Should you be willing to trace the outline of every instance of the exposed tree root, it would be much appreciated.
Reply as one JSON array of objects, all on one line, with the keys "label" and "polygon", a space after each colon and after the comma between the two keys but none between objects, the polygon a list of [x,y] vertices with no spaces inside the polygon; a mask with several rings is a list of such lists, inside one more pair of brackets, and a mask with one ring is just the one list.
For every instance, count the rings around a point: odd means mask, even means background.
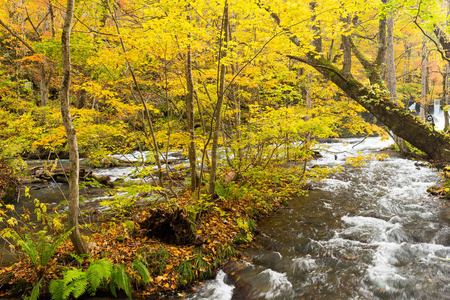
[{"label": "exposed tree root", "polygon": [[180,209],[170,210],[158,209],[151,211],[151,215],[139,223],[144,232],[145,235],[156,238],[166,243],[178,245],[198,245],[203,243],[202,239],[193,231],[192,224],[188,219],[185,211]]}]

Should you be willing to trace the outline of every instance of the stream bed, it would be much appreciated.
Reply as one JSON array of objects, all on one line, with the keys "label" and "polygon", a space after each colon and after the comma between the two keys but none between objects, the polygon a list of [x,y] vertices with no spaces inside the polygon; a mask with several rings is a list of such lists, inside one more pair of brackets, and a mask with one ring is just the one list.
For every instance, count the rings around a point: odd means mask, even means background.
[{"label": "stream bed", "polygon": [[242,254],[249,259],[227,263],[214,280],[208,281],[196,288],[196,293],[188,295],[183,299],[403,299],[450,299],[450,213],[447,200],[441,200],[431,196],[425,191],[440,179],[438,172],[431,168],[420,166],[413,161],[393,156],[382,161],[373,160],[361,167],[354,167],[345,163],[346,159],[360,151],[364,154],[377,153],[392,142],[383,142],[376,138],[369,138],[358,144],[357,139],[344,143],[328,144],[330,152],[322,152],[325,157],[313,163],[323,166],[344,165],[344,171],[314,185],[308,196],[291,200],[288,207],[259,222],[260,233],[255,239],[257,247],[245,250]]}]

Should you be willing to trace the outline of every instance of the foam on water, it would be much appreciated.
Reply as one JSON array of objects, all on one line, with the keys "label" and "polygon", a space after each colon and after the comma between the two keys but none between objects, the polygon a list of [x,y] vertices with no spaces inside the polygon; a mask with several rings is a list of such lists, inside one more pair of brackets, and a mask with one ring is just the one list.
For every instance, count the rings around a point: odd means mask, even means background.
[{"label": "foam on water", "polygon": [[317,268],[316,260],[312,259],[310,255],[308,255],[305,257],[292,259],[292,272],[295,274],[299,274],[303,273],[310,272],[316,268]]},{"label": "foam on water", "polygon": [[392,157],[379,161],[373,160],[360,167],[352,167],[345,163],[347,157],[359,155],[358,151],[367,154],[390,145],[392,140],[382,141],[378,138],[368,138],[358,145],[361,139],[349,139],[347,143],[321,145],[330,152],[320,151],[325,157],[312,163],[322,166],[344,165],[345,171],[334,175],[322,182],[314,183],[310,199],[295,207],[302,213],[290,211],[283,216],[273,216],[270,229],[265,232],[271,232],[269,242],[256,252],[252,253],[255,265],[237,274],[250,288],[249,294],[238,287],[234,290],[236,299],[251,297],[258,299],[348,299],[443,299],[450,294],[450,252],[449,241],[450,231],[447,224],[443,223],[439,216],[439,208],[434,206],[426,190],[439,180],[439,174],[433,169],[418,165],[413,161]]},{"label": "foam on water", "polygon": [[215,280],[210,281],[206,284],[199,287],[196,294],[187,299],[194,300],[201,300],[205,299],[212,300],[231,300],[233,294],[234,286],[225,283],[226,275],[221,269],[216,276]]},{"label": "foam on water", "polygon": [[358,152],[366,153],[371,150],[377,150],[385,148],[390,146],[394,141],[390,138],[385,140],[380,137],[370,137],[366,138],[354,138],[342,139],[343,143],[326,143],[320,144],[316,150],[320,152],[324,157],[314,162],[320,165],[342,165],[346,163],[347,158],[357,155]]},{"label": "foam on water", "polygon": [[259,294],[259,296],[265,299],[288,299],[291,294],[292,296],[292,285],[289,281],[286,274],[277,272],[270,269],[267,269],[262,272],[255,277],[257,277],[256,281],[259,281],[260,286],[263,287],[265,286],[264,291]]}]

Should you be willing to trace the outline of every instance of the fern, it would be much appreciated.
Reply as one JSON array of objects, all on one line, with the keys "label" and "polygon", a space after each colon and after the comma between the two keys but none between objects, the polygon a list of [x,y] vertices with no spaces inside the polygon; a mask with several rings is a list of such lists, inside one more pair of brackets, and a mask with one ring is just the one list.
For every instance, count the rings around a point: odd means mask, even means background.
[{"label": "fern", "polygon": [[51,258],[55,252],[58,247],[67,240],[72,231],[71,230],[63,234],[61,234],[57,240],[50,243],[46,239],[44,242],[44,248],[42,249],[41,256],[41,266],[45,266],[50,262]]},{"label": "fern", "polygon": [[52,295],[52,300],[64,300],[69,299],[71,293],[76,299],[85,293],[88,285],[88,281],[86,275],[86,273],[79,269],[73,268],[65,271],[63,273],[64,276],[62,280],[55,280],[50,283],[50,291]]},{"label": "fern", "polygon": [[27,233],[24,237],[22,240],[19,235],[19,239],[18,243],[22,248],[29,256],[31,260],[35,266],[39,266],[39,257],[37,249],[34,246],[34,242]]},{"label": "fern", "polygon": [[111,277],[113,268],[113,264],[107,259],[102,259],[91,264],[91,266],[87,269],[86,274],[87,279],[91,284],[89,289],[91,295],[94,295],[99,286],[102,284],[106,285],[106,283]]},{"label": "fern", "polygon": [[64,300],[64,292],[66,288],[66,285],[65,285],[63,280],[53,280],[50,282],[49,289],[52,296],[52,300]]},{"label": "fern", "polygon": [[43,279],[41,278],[38,282],[33,288],[31,293],[29,297],[24,297],[24,299],[29,300],[37,300],[39,298],[40,292],[41,283]]},{"label": "fern", "polygon": [[114,268],[111,279],[110,287],[111,291],[115,297],[117,297],[116,288],[116,287],[120,289],[124,290],[129,299],[132,299],[131,292],[131,284],[128,275],[124,266],[120,264],[116,264]]},{"label": "fern", "polygon": [[83,260],[83,257],[79,255],[72,253],[70,255],[71,259],[72,258],[78,262],[78,264],[82,264]]},{"label": "fern", "polygon": [[60,235],[56,241],[47,236],[47,231],[42,230],[36,233],[37,241],[34,241],[29,234],[26,234],[22,237],[14,231],[10,232],[12,238],[17,241],[17,242],[28,255],[30,259],[35,266],[41,266],[45,267],[50,261],[57,248],[67,239],[71,232],[69,231],[65,233]]},{"label": "fern", "polygon": [[[87,289],[88,283],[86,276],[82,276],[73,281],[70,285],[71,287],[71,292],[73,296],[73,297],[77,298],[84,294],[85,293]],[[70,296],[70,292],[69,295],[67,296]]]},{"label": "fern", "polygon": [[147,267],[143,264],[141,260],[137,259],[136,258],[133,262],[132,266],[134,270],[137,270],[140,275],[145,283],[149,283],[151,277]]},{"label": "fern", "polygon": [[[73,296],[73,298],[78,298],[88,291],[93,296],[98,288],[101,286],[106,286],[109,279],[110,281],[110,289],[112,294],[117,298],[116,288],[124,290],[127,296],[131,299],[131,284],[128,275],[124,266],[120,264],[114,266],[108,259],[103,259],[98,261],[93,262],[89,268],[84,272],[83,270],[74,268],[63,271],[63,279],[51,281],[49,289],[53,300],[66,300]],[[150,278],[149,273],[147,278]]]}]

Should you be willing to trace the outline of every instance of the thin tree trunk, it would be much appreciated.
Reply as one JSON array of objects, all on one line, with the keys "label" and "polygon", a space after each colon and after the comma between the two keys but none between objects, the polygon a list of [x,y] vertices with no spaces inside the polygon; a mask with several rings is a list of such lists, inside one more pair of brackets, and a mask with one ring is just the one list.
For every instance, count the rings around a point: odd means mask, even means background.
[{"label": "thin tree trunk", "polygon": [[404,70],[403,78],[402,82],[404,83],[408,83],[410,82],[409,77],[410,79],[409,69],[411,54],[411,50],[406,40],[404,42],[405,51],[405,55]]},{"label": "thin tree trunk", "polygon": [[392,16],[387,19],[387,48],[386,52],[387,58],[386,56],[387,72],[387,85],[390,95],[392,101],[396,102],[398,97],[397,94],[397,85],[395,65],[394,56],[394,17]]},{"label": "thin tree trunk", "polygon": [[186,75],[187,87],[188,93],[186,98],[187,124],[187,129],[189,136],[188,158],[189,158],[191,177],[191,190],[194,191],[197,187],[196,155],[195,135],[194,106],[194,85],[192,73],[192,59],[191,48],[189,45],[188,49],[186,63]]},{"label": "thin tree trunk", "polygon": [[49,82],[47,80],[45,64],[45,62],[46,60],[44,56],[44,60],[41,65],[40,72],[40,92],[41,98],[39,106],[43,107],[48,105],[49,84]]},{"label": "thin tree trunk", "polygon": [[352,61],[351,56],[351,50],[350,37],[348,36],[344,36],[343,34],[342,38],[343,54],[343,73],[347,74],[351,74]]},{"label": "thin tree trunk", "polygon": [[[444,131],[448,132],[450,128],[449,115],[449,111],[448,111],[450,103],[449,98],[449,94],[448,90],[449,86],[450,66],[450,63],[447,63],[445,67],[445,78],[443,84],[443,99],[444,103],[443,103],[445,108],[444,111]],[[448,20],[449,15],[450,17],[450,0],[447,1],[448,6],[447,15],[447,20]],[[447,25],[448,27],[449,23],[448,21],[447,21]]]},{"label": "thin tree trunk", "polygon": [[50,25],[51,27],[52,37],[55,37],[55,33],[54,18],[54,12],[53,7],[52,0],[49,0],[49,11],[51,23]]},{"label": "thin tree trunk", "polygon": [[63,76],[62,80],[61,89],[60,101],[62,117],[67,135],[69,148],[69,162],[70,166],[69,171],[69,198],[68,221],[68,228],[73,230],[70,237],[75,249],[78,254],[84,254],[88,253],[88,249],[87,245],[82,238],[79,229],[78,219],[79,209],[79,188],[78,184],[79,176],[79,157],[76,131],[72,123],[69,107],[69,92],[71,80],[70,42],[71,29],[73,20],[74,0],[67,0],[67,7],[61,39],[62,47]]},{"label": "thin tree trunk", "polygon": [[449,94],[448,89],[449,85],[450,67],[450,65],[447,63],[445,67],[445,70],[443,78],[443,95],[444,113],[444,131],[448,131],[450,129],[449,118],[449,110],[448,112],[449,104]]},{"label": "thin tree trunk", "polygon": [[425,38],[422,44],[422,53],[421,74],[421,97],[420,112],[420,116],[425,122],[426,116],[426,112],[428,89],[427,90],[428,84],[427,82],[428,78],[428,50]]},{"label": "thin tree trunk", "polygon": [[[397,89],[397,84],[395,64],[394,45],[394,16],[390,16],[387,20],[387,47],[386,54],[387,76],[387,87],[389,91],[392,102],[398,102]],[[394,134],[393,133],[393,138],[396,144],[398,145],[400,152],[404,153],[408,153],[410,152],[409,148],[406,143],[403,139]]]},{"label": "thin tree trunk", "polygon": [[211,158],[210,178],[209,185],[209,194],[213,199],[215,196],[215,187],[217,168],[217,160],[218,142],[220,133],[221,123],[222,122],[221,117],[222,107],[224,98],[225,82],[225,76],[227,67],[220,61],[225,58],[226,54],[226,50],[228,46],[229,32],[229,23],[228,2],[225,2],[223,21],[222,27],[224,31],[224,45],[221,47],[219,55],[219,67],[220,71],[217,94],[218,98],[217,102],[214,116],[213,116],[215,124],[213,134],[213,140]]},{"label": "thin tree trunk", "polygon": [[[306,107],[307,111],[310,111],[312,109],[312,105],[311,88],[313,76],[312,72],[308,72],[307,78],[306,97]],[[310,120],[310,116],[308,114],[305,119],[306,121]]]},{"label": "thin tree trunk", "polygon": [[[152,120],[145,100],[143,96],[138,82],[134,72],[134,69],[125,57],[125,61],[127,65],[133,81],[133,83],[138,93],[139,99],[144,108],[145,116],[147,123],[148,121],[151,137],[152,137],[154,158],[158,168],[158,177],[160,186],[163,187],[162,174],[162,167],[160,158],[160,154],[159,147],[157,142]],[[123,54],[126,54],[127,52],[124,42],[121,36],[120,28],[116,17],[114,12],[110,8],[108,0],[105,0],[107,4],[107,8],[110,13],[118,34]]]}]

